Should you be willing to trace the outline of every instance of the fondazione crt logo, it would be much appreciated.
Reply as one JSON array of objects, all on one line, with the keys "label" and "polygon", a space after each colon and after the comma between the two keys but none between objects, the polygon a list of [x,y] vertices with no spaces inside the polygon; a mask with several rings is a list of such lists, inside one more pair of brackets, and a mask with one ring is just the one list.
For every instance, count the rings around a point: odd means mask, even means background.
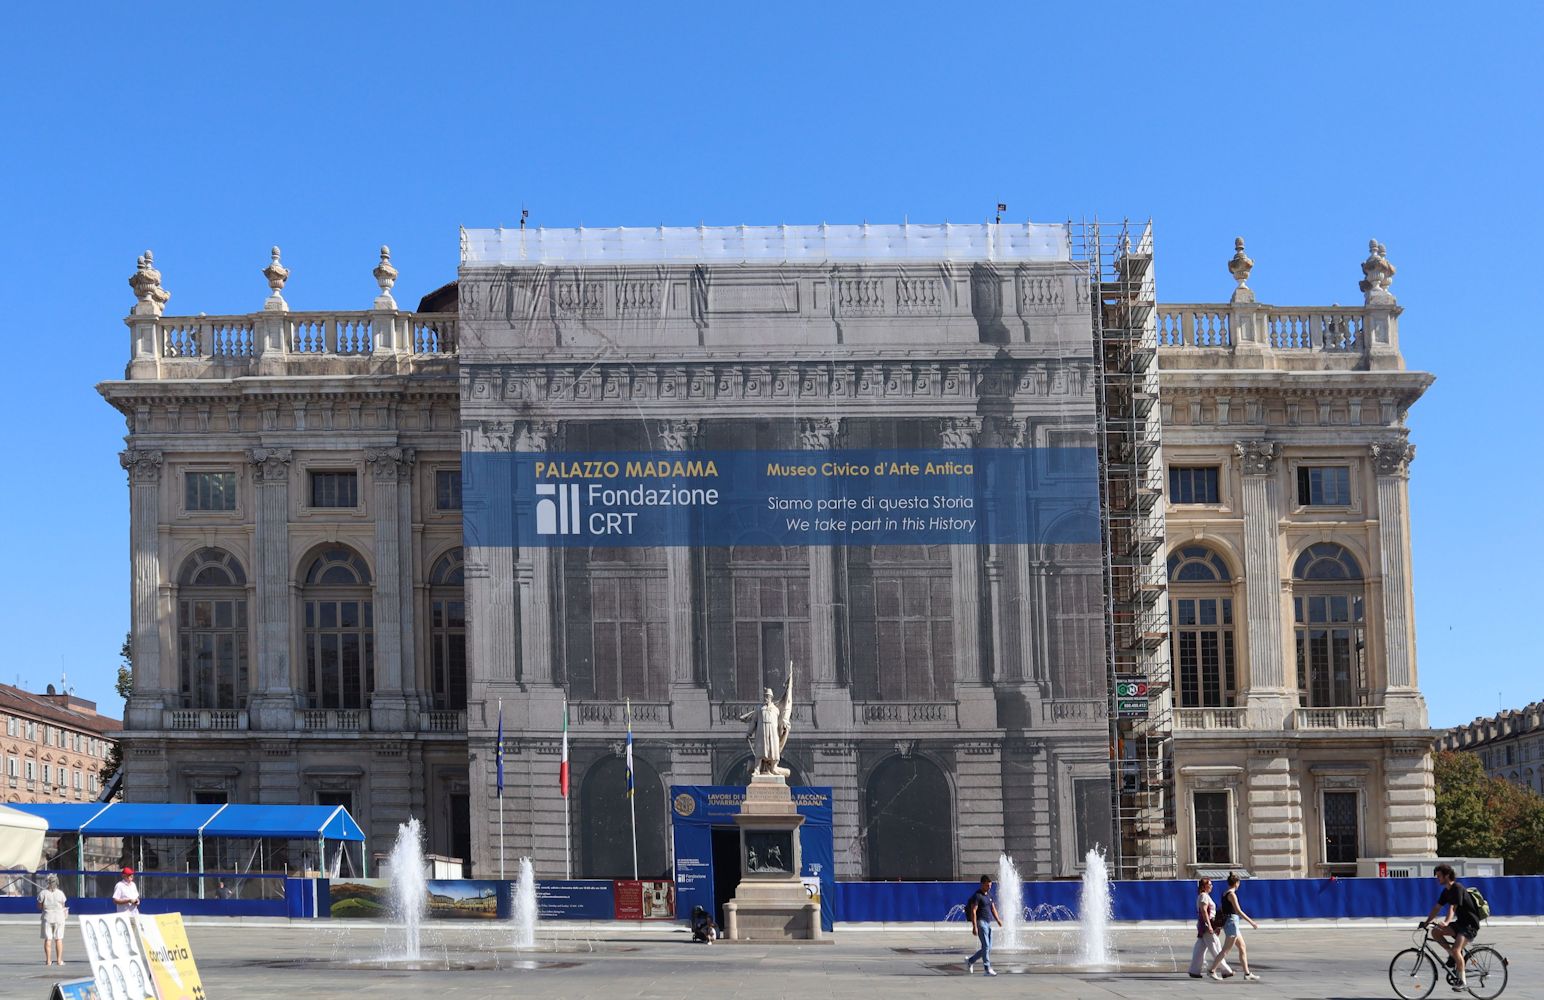
[{"label": "fondazione crt logo", "polygon": [[552,547],[1013,544],[1018,543],[1094,544],[1099,540],[1097,460],[1093,448],[981,449],[854,449],[822,451],[712,451],[661,453],[468,453],[463,456],[465,529],[469,545]]}]

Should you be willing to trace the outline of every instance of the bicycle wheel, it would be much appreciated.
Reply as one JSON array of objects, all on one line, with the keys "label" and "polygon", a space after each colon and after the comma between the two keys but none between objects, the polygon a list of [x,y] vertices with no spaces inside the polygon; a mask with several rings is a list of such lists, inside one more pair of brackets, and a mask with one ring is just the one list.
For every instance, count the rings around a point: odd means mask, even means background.
[{"label": "bicycle wheel", "polygon": [[1493,948],[1486,946],[1471,950],[1466,959],[1466,978],[1470,993],[1479,1000],[1491,1000],[1504,990],[1508,976],[1508,961]]},{"label": "bicycle wheel", "polygon": [[1396,994],[1405,1000],[1422,1000],[1432,992],[1438,980],[1438,970],[1431,956],[1421,949],[1411,948],[1398,953],[1390,963],[1389,974],[1390,984]]}]

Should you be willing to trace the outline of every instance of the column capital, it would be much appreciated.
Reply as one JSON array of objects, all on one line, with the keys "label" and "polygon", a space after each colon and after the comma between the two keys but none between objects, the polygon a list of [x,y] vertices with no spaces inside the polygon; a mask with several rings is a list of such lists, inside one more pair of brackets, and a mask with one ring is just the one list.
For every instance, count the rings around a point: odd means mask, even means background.
[{"label": "column capital", "polygon": [[163,461],[162,451],[129,448],[119,453],[120,465],[126,470],[131,484],[151,484],[159,482]]},{"label": "column capital", "polygon": [[1415,455],[1416,450],[1414,445],[1403,439],[1397,438],[1372,443],[1369,448],[1377,475],[1383,477],[1408,478],[1409,466]]},{"label": "column capital", "polygon": [[545,451],[557,444],[559,436],[559,425],[556,421],[546,420],[527,421],[515,430],[515,450],[523,452],[538,452]]},{"label": "column capital", "polygon": [[941,419],[940,424],[942,447],[946,449],[962,449],[974,447],[982,428],[982,417],[970,416],[972,417],[949,417]]},{"label": "column capital", "polygon": [[985,417],[984,431],[991,444],[996,447],[1011,448],[1028,446],[1029,422],[1026,418],[1002,416]]},{"label": "column capital", "polygon": [[1260,439],[1254,440],[1241,440],[1234,443],[1235,454],[1239,458],[1243,474],[1247,476],[1268,476],[1274,473],[1276,460],[1280,457],[1280,446],[1276,442]]},{"label": "column capital", "polygon": [[688,451],[696,444],[700,431],[701,421],[697,419],[667,419],[659,422],[656,428],[661,447],[667,451]]},{"label": "column capital", "polygon": [[799,418],[798,433],[801,448],[805,450],[827,450],[835,447],[840,440],[843,430],[843,422],[842,418],[824,417]]},{"label": "column capital", "polygon": [[365,459],[377,482],[398,482],[410,479],[413,465],[416,460],[416,452],[414,448],[394,447],[365,449]]},{"label": "column capital", "polygon": [[287,482],[292,456],[291,448],[249,448],[247,452],[248,462],[253,465],[256,478],[260,482]]}]

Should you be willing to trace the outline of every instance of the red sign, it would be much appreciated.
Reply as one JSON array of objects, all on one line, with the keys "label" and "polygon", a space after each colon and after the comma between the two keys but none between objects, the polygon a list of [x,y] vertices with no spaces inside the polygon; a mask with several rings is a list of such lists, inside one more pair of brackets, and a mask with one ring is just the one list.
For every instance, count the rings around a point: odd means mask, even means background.
[{"label": "red sign", "polygon": [[1378,864],[1378,875],[1380,878],[1387,877],[1388,873],[1387,861],[1380,861]]},{"label": "red sign", "polygon": [[615,880],[613,885],[614,911],[616,919],[635,920],[660,919],[670,919],[674,917],[674,884],[668,880]]}]

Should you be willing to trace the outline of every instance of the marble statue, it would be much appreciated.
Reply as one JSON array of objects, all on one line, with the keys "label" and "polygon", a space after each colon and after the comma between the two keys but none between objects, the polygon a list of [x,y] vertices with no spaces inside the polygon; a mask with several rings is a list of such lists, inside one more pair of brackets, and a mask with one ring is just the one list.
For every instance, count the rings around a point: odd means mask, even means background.
[{"label": "marble statue", "polygon": [[791,663],[781,702],[775,701],[772,689],[765,689],[763,703],[739,717],[740,721],[750,721],[747,737],[757,761],[752,770],[752,775],[775,775],[787,778],[791,771],[778,764],[789,734],[793,713],[792,688],[792,666]]}]

